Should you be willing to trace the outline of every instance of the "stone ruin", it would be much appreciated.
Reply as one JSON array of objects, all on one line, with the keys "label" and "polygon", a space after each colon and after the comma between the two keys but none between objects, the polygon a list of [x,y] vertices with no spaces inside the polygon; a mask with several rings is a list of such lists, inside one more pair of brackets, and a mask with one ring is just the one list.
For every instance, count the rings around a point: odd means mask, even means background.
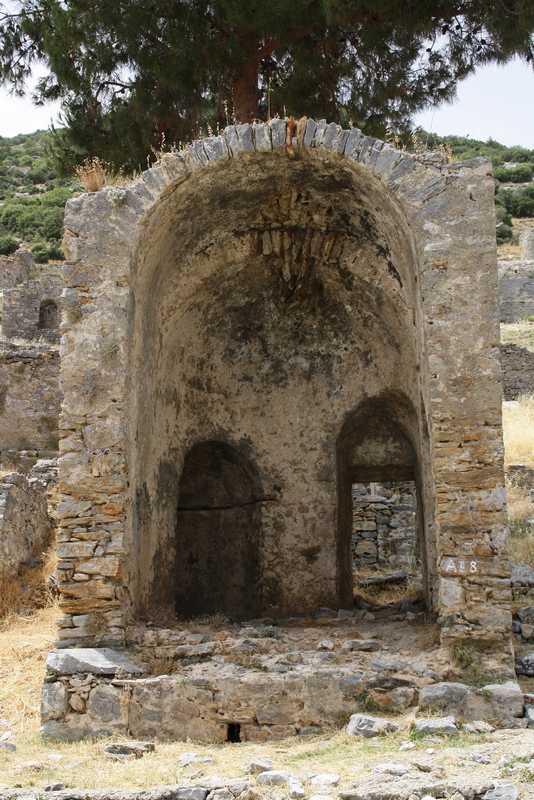
[{"label": "stone ruin", "polygon": [[[485,158],[450,164],[442,154],[412,156],[354,130],[303,119],[294,136],[284,120],[238,126],[167,155],[128,187],[111,187],[70,200],[66,208],[64,317],[61,350],[63,402],[60,430],[58,569],[62,610],[58,646],[44,687],[44,734],[61,737],[116,730],[157,736],[165,705],[182,707],[170,735],[223,738],[239,716],[235,698],[232,721],[223,707],[228,700],[215,678],[206,711],[198,692],[176,680],[147,700],[151,679],[109,681],[124,665],[102,670],[71,647],[119,647],[140,637],[131,626],[141,615],[170,606],[184,618],[219,614],[240,620],[306,616],[319,606],[349,610],[353,602],[353,498],[358,486],[413,486],[413,519],[428,609],[437,616],[443,643],[478,642],[510,661],[510,590],[503,463],[498,290],[491,163]],[[245,692],[257,730],[267,677]],[[334,725],[337,709],[317,715]],[[299,711],[299,725],[314,724],[309,715]],[[168,643],[174,658],[183,643]],[[305,680],[295,699],[311,691]],[[275,715],[262,726],[281,724]]]}]

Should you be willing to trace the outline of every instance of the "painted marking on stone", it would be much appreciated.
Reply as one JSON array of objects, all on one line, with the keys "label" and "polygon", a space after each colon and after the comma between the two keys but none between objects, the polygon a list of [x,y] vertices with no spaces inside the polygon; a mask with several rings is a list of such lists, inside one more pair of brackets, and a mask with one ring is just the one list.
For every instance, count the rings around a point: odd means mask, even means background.
[{"label": "painted marking on stone", "polygon": [[476,573],[478,571],[477,562],[475,561],[466,562],[465,560],[461,559],[456,563],[453,559],[449,559],[446,563],[445,568],[445,572],[451,572],[458,573],[462,574],[468,571],[472,574]]}]

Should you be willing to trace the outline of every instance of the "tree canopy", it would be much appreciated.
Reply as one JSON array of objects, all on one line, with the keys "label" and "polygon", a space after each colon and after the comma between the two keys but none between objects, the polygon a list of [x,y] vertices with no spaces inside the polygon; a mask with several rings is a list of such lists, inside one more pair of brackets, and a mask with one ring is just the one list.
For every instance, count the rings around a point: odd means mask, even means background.
[{"label": "tree canopy", "polygon": [[530,0],[326,0],[85,0],[12,0],[9,6],[0,4],[0,81],[20,93],[36,61],[44,62],[49,72],[37,85],[35,102],[61,99],[65,128],[56,131],[55,153],[65,172],[93,154],[128,171],[144,166],[154,150],[230,123],[287,114],[306,115],[360,126],[373,135],[383,135],[388,126],[401,135],[409,131],[412,114],[432,104],[453,98],[457,83],[482,63],[506,61],[516,54],[530,62],[533,54],[534,4]]}]

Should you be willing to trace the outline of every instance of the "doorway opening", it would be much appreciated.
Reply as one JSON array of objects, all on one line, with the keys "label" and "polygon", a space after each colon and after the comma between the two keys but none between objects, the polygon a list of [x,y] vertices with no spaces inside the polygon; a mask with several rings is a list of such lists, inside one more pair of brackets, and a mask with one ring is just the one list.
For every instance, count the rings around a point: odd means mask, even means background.
[{"label": "doorway opening", "polygon": [[230,445],[219,441],[197,443],[186,455],[180,480],[176,532],[176,611],[180,616],[193,617],[223,614],[233,619],[244,620],[260,616],[261,606],[260,563],[261,511],[251,466],[247,459]]},{"label": "doorway opening", "polygon": [[229,723],[227,727],[227,737],[226,741],[230,743],[240,743],[241,739],[240,724],[238,723]]},{"label": "doorway opening", "polygon": [[419,544],[416,527],[417,509],[416,485],[414,480],[398,480],[396,481],[377,481],[353,483],[351,488],[352,512],[351,553],[353,571],[372,569],[381,572],[386,571],[411,570],[420,563]]}]

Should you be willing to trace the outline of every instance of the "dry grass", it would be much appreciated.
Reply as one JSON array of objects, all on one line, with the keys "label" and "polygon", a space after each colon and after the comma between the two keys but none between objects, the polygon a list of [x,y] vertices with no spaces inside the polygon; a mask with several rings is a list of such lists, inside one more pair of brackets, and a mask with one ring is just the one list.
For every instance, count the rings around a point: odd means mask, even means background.
[{"label": "dry grass", "polygon": [[503,429],[505,449],[505,458],[506,464],[515,463],[520,463],[530,466],[534,466],[534,396],[526,395],[515,401],[508,401],[503,403]]},{"label": "dry grass", "polygon": [[519,346],[534,350],[534,321],[524,320],[516,323],[501,323],[501,340],[503,343],[512,342]]},{"label": "dry grass", "polygon": [[409,597],[413,597],[422,594],[422,580],[419,576],[415,578],[409,577],[406,583],[389,584],[366,587],[359,586],[358,581],[363,578],[377,574],[377,570],[365,569],[354,572],[354,592],[362,597],[369,602],[379,605],[387,605]]},{"label": "dry grass", "polygon": [[[503,260],[507,260],[510,255],[516,260],[520,260],[521,256],[521,244],[518,242],[507,242],[497,246],[498,259]],[[513,228],[514,234],[519,235],[527,228],[533,227],[533,220],[528,218],[513,218]]]},{"label": "dry grass", "polygon": [[98,191],[106,185],[106,166],[97,156],[91,159],[86,159],[82,165],[75,168],[75,172],[76,176],[82,185],[85,191],[90,192],[94,192]]}]

